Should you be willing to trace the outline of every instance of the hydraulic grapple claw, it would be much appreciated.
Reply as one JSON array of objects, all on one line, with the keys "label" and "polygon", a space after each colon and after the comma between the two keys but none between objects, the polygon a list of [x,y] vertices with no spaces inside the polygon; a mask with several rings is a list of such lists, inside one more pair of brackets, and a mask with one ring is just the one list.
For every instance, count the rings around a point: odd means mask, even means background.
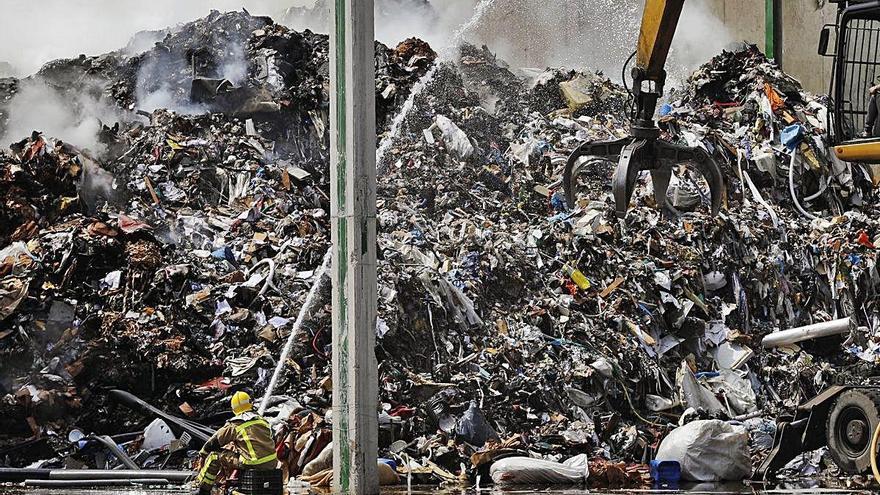
[{"label": "hydraulic grapple claw", "polygon": [[666,195],[673,169],[678,163],[692,163],[700,172],[708,183],[710,191],[710,209],[713,216],[719,213],[724,192],[724,181],[719,167],[712,157],[703,149],[680,146],[657,139],[626,139],[609,142],[586,143],[575,150],[569,158],[564,172],[563,183],[569,207],[574,207],[578,177],[582,171],[583,157],[592,156],[608,159],[617,158],[618,164],[613,178],[612,189],[615,200],[615,207],[617,216],[624,219],[640,172],[647,170],[651,172],[657,206],[663,210],[675,211],[667,203]]}]

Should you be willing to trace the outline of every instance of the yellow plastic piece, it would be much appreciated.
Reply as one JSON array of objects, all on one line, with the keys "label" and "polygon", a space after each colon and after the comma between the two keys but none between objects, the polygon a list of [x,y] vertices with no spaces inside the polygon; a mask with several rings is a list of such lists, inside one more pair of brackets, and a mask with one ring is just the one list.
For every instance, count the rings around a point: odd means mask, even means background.
[{"label": "yellow plastic piece", "polygon": [[565,265],[564,269],[564,273],[582,290],[586,291],[591,287],[591,283],[583,273],[578,269],[569,265]]}]

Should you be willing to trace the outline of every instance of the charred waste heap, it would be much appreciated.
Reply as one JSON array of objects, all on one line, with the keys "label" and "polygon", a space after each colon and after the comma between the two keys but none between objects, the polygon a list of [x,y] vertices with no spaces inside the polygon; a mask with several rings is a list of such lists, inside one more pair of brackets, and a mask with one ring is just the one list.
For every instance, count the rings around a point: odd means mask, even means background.
[{"label": "charred waste heap", "polygon": [[[741,418],[749,430],[754,461],[768,449],[775,418],[841,377],[869,377],[877,356],[875,236],[879,235],[872,169],[833,161],[823,147],[826,106],[751,47],[721,54],[699,69],[660,112],[668,139],[704,147],[726,165],[726,205],[718,218],[706,216],[706,193],[685,169],[677,172],[669,198],[683,216],[666,220],[651,206],[650,184],[641,183],[626,222],[616,221],[610,187],[613,163],[593,162],[578,203],[569,209],[557,189],[566,154],[584,141],[624,137],[629,94],[600,74],[565,70],[513,71],[484,47],[461,46],[453,60],[440,60],[427,44],[412,38],[393,49],[377,43],[377,118],[381,136],[390,140],[379,178],[379,313],[376,351],[380,364],[380,455],[412,460],[397,471],[423,482],[471,482],[498,458],[518,453],[555,460],[587,453],[592,486],[639,486],[647,479],[644,463],[680,418]],[[66,94],[90,91],[115,105],[119,122],[103,122],[94,149],[37,132],[17,137],[0,159],[0,465],[112,467],[116,461],[67,440],[70,430],[112,435],[142,431],[153,419],[111,400],[111,389],[124,389],[165,411],[211,427],[223,422],[234,390],[261,395],[329,243],[328,38],[241,13],[216,14],[169,31],[151,49],[52,62],[28,80],[0,80],[0,129],[5,128],[16,93],[39,83]],[[319,484],[327,483],[330,392],[330,297],[324,293],[322,305],[306,322],[268,413],[286,449],[285,472]],[[851,333],[777,349],[761,349],[761,338],[772,331],[852,316]],[[145,449],[143,435],[133,435],[123,445],[142,467],[190,466],[199,445],[177,441]],[[415,83],[433,67],[432,77],[409,109],[396,136],[387,132]],[[788,189],[789,166],[795,168],[799,201],[808,211],[800,214]],[[782,145],[780,130],[799,122],[802,139]]]}]

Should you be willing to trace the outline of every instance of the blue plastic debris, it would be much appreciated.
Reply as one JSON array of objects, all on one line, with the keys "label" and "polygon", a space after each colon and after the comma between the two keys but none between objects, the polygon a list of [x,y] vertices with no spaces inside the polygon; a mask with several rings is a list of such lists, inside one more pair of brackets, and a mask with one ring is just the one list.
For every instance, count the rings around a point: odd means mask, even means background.
[{"label": "blue plastic debris", "polygon": [[212,252],[212,256],[216,259],[221,260],[225,260],[237,268],[239,266],[236,260],[233,252],[229,246],[225,246]]},{"label": "blue plastic debris", "polygon": [[781,142],[790,151],[794,151],[802,141],[804,136],[804,127],[798,124],[794,124],[787,127],[783,130],[780,136]]},{"label": "blue plastic debris", "polygon": [[657,483],[666,484],[674,484],[679,482],[681,478],[681,467],[679,461],[672,461],[652,460],[650,463],[650,472],[652,480]]},{"label": "blue plastic debris", "polygon": [[551,204],[555,211],[560,212],[565,212],[568,208],[564,196],[561,192],[557,191],[552,195],[551,200]]}]

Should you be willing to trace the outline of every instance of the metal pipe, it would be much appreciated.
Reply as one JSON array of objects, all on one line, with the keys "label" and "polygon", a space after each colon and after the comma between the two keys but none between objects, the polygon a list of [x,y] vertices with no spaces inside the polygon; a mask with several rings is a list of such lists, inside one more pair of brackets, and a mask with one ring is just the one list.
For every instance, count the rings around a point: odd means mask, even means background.
[{"label": "metal pipe", "polygon": [[81,488],[104,487],[132,486],[135,485],[162,485],[179,484],[169,482],[169,480],[161,478],[146,478],[142,479],[94,479],[72,480],[24,480],[24,487],[59,488]]},{"label": "metal pipe", "polygon": [[72,480],[95,479],[163,479],[173,482],[184,482],[193,476],[191,471],[162,470],[101,470],[95,469],[83,470],[59,469],[0,468],[0,482],[20,483],[29,480]]},{"label": "metal pipe", "polygon": [[778,347],[827,336],[847,333],[853,326],[853,322],[851,318],[843,318],[826,322],[814,324],[773,333],[766,336],[762,339],[762,347]]},{"label": "metal pipe", "polygon": [[110,450],[117,459],[128,468],[132,470],[140,470],[141,467],[132,460],[116,443],[113,439],[105,435],[100,436],[96,435],[91,435],[89,439],[100,443]]},{"label": "metal pipe", "polygon": [[111,390],[108,395],[113,399],[126,406],[134,410],[139,410],[147,414],[156,416],[164,420],[173,429],[186,432],[195,440],[204,444],[213,434],[215,430],[191,421],[171,415],[149,404],[130,393],[120,390]]},{"label": "metal pipe", "polygon": [[145,470],[70,470],[60,469],[58,470],[51,470],[49,474],[49,479],[58,480],[73,480],[92,479],[119,480],[123,479],[127,480],[136,479],[163,479],[173,482],[185,482],[193,477],[193,472],[189,471]]}]

